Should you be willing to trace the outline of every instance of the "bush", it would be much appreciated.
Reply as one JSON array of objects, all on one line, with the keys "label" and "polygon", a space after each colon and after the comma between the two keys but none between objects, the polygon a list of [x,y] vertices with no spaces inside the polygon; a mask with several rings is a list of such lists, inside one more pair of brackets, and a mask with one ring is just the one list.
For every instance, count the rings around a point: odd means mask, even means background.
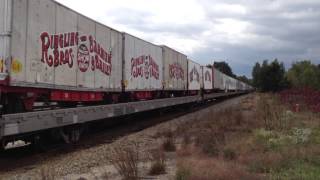
[{"label": "bush", "polygon": [[155,175],[164,174],[166,172],[165,155],[161,148],[160,150],[155,150],[151,152],[151,160],[152,162],[151,167],[149,171],[149,175]]},{"label": "bush", "polygon": [[123,147],[119,146],[115,148],[112,150],[113,154],[113,155],[110,160],[113,165],[117,170],[120,175],[121,175],[123,179],[130,180],[137,180],[138,178],[138,170],[139,156],[138,149],[137,145],[134,145],[134,147]]},{"label": "bush", "polygon": [[176,150],[175,141],[173,137],[167,137],[163,143],[162,146],[163,150],[165,150],[167,152],[174,152]]}]

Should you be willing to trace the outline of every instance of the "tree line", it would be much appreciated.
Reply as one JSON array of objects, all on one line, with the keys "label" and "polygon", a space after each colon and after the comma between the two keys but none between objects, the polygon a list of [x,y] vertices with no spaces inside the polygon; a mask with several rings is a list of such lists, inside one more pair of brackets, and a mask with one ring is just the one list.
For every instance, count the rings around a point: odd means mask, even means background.
[{"label": "tree line", "polygon": [[315,65],[309,60],[304,60],[293,63],[291,67],[286,71],[282,62],[280,62],[276,59],[270,62],[268,60],[264,60],[261,64],[257,62],[252,70],[252,85],[257,88],[257,90],[265,92],[267,91],[271,91],[275,92],[287,88],[306,88],[304,87],[320,90],[320,65]]}]

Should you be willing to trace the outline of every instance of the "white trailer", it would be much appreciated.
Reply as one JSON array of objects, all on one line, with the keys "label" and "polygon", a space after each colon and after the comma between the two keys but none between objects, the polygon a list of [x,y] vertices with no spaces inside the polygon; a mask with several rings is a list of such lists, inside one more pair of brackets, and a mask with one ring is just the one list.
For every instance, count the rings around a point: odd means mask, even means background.
[{"label": "white trailer", "polygon": [[1,33],[0,40],[0,51],[1,79],[9,78],[9,86],[16,86],[73,90],[108,91],[121,91],[122,49],[122,34],[115,30],[86,17],[52,0],[0,0],[0,29]]},{"label": "white trailer", "polygon": [[207,66],[202,66],[203,87],[204,90],[212,90],[213,88],[213,81],[212,68],[206,67]]},{"label": "white trailer", "polygon": [[164,90],[172,90],[176,91],[187,90],[187,73],[188,65],[187,56],[172,49],[166,46],[162,46],[163,58],[164,71],[163,76],[163,80]]},{"label": "white trailer", "polygon": [[162,89],[163,75],[162,48],[158,46],[138,38],[126,33],[123,33],[124,45],[124,65],[123,74],[125,89],[125,91],[149,91],[160,90]]},{"label": "white trailer", "polygon": [[214,86],[213,85],[214,89],[219,90],[225,90],[225,75],[217,69],[215,68],[213,68],[213,72],[214,76],[213,74],[214,84],[213,82]]},{"label": "white trailer", "polygon": [[188,90],[200,90],[201,86],[201,81],[202,77],[201,68],[200,64],[197,63],[189,59],[188,60]]}]

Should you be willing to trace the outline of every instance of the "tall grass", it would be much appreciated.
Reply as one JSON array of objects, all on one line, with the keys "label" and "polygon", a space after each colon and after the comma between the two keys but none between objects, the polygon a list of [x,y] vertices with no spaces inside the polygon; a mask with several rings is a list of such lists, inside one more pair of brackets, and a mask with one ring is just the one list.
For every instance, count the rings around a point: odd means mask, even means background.
[{"label": "tall grass", "polygon": [[291,113],[285,109],[284,105],[281,104],[277,96],[268,94],[263,94],[262,96],[261,94],[257,105],[257,109],[256,111],[258,119],[264,122],[264,128],[267,130],[283,130],[288,129],[289,122],[288,121],[288,117]]}]

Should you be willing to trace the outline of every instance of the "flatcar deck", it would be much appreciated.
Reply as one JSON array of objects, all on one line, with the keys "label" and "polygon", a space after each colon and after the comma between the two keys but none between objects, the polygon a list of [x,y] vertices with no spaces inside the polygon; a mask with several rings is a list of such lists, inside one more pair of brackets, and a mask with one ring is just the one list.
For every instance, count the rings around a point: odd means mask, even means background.
[{"label": "flatcar deck", "polygon": [[227,96],[237,95],[245,92],[232,92],[228,93],[216,93],[204,95],[203,97],[199,96],[193,96],[170,98],[160,99],[154,100],[133,102],[116,104],[82,107],[62,109],[40,111],[36,112],[29,112],[25,113],[11,114],[3,115],[0,119],[0,139],[7,137],[21,135],[27,133],[39,131],[54,128],[62,127],[72,125],[80,124],[112,117],[116,117],[146,111],[167,107],[184,104],[217,98]]}]

